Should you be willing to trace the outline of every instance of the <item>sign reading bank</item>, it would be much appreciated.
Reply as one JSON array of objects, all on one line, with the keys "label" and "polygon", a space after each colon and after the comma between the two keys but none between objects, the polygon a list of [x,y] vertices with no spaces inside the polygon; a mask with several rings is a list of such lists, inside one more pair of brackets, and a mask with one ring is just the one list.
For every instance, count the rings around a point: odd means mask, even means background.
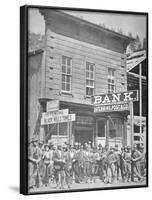
[{"label": "sign reading bank", "polygon": [[129,102],[132,101],[138,101],[138,90],[135,90],[131,91],[116,93],[112,93],[106,94],[96,95],[92,97],[92,103],[94,106],[94,112],[105,112],[118,111],[122,111],[129,110]]}]

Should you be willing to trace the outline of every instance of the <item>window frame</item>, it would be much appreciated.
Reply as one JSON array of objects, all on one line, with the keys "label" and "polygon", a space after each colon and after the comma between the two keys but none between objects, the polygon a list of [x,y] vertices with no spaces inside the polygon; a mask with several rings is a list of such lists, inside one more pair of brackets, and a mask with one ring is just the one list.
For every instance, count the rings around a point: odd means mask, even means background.
[{"label": "window frame", "polygon": [[[72,92],[72,74],[73,62],[73,58],[71,56],[63,55],[61,57],[61,92],[66,93],[67,93],[71,94]],[[68,66],[67,63],[67,59],[70,59],[71,60],[70,65],[70,74],[67,73],[67,66]],[[70,90],[68,90],[70,91],[66,90],[66,85],[68,82],[66,80],[67,77],[70,77],[70,83],[69,81],[70,86]],[[67,58],[66,59],[66,64],[64,65],[63,62],[63,57]],[[64,73],[62,69],[64,68],[62,67],[65,66],[66,68],[66,72]],[[65,80],[63,83],[62,78],[63,74],[65,76]],[[65,90],[62,88],[62,84],[64,83],[65,85]]]},{"label": "window frame", "polygon": [[[96,67],[95,63],[87,60],[86,62],[85,60],[85,93],[86,97],[90,97],[94,95],[95,93],[95,75]],[[86,88],[90,88],[93,89],[93,93],[89,95],[90,94],[87,94],[86,90],[88,89]],[[90,66],[91,65],[93,65],[93,72],[92,70],[93,74],[93,78],[90,77],[90,71],[91,73]],[[93,82],[93,86],[87,84],[87,81],[92,81]],[[87,70],[87,64],[89,64],[89,70]],[[89,77],[87,77],[87,71],[89,73]]]},{"label": "window frame", "polygon": [[[108,86],[108,93],[115,93],[116,91],[116,70],[113,68],[108,67],[108,74],[107,78]],[[109,86],[112,87],[114,87],[114,90],[110,89],[109,91]],[[109,71],[111,71],[111,72],[115,74],[113,75],[110,74],[109,76]],[[114,83],[112,83],[112,80],[114,80]],[[110,83],[109,81],[110,79]]]},{"label": "window frame", "polygon": [[[118,133],[117,129],[116,129],[118,127],[118,123],[117,124],[117,127],[116,126],[116,123],[113,124],[115,125],[114,129],[115,128],[116,132],[116,136],[112,138],[110,138],[110,136],[109,137],[110,141],[112,139],[117,139],[115,138],[120,139],[124,138],[123,137],[123,122],[122,118],[118,117],[113,117],[112,119],[114,123],[115,122],[116,119],[117,122],[119,121],[120,122],[119,125],[121,125],[121,136],[118,136],[117,133]],[[110,120],[109,122],[109,135],[110,135],[110,130],[114,130],[110,128],[110,123],[112,123]],[[113,126],[113,125],[112,124],[112,126]]]}]

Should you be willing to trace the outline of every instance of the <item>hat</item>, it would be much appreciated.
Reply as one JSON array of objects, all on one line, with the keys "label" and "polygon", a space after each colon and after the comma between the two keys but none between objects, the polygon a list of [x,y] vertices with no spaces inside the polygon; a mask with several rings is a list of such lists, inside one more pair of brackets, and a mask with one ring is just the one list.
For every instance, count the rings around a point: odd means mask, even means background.
[{"label": "hat", "polygon": [[113,148],[111,145],[110,150],[114,150],[114,146]]},{"label": "hat", "polygon": [[131,148],[128,144],[127,149],[131,149]]},{"label": "hat", "polygon": [[67,141],[64,142],[65,145],[69,145]]},{"label": "hat", "polygon": [[41,140],[39,140],[39,144],[43,144],[44,142]]},{"label": "hat", "polygon": [[37,138],[36,136],[32,138],[32,142],[37,142],[38,140],[38,136]]},{"label": "hat", "polygon": [[49,146],[54,146],[53,142],[49,142]]},{"label": "hat", "polygon": [[62,145],[61,144],[57,144],[57,147],[62,147]]},{"label": "hat", "polygon": [[101,143],[99,143],[98,147],[102,147]]},{"label": "hat", "polygon": [[115,144],[115,147],[118,147],[118,144]]},{"label": "hat", "polygon": [[49,146],[48,142],[47,144],[44,144],[44,148],[49,147]]}]

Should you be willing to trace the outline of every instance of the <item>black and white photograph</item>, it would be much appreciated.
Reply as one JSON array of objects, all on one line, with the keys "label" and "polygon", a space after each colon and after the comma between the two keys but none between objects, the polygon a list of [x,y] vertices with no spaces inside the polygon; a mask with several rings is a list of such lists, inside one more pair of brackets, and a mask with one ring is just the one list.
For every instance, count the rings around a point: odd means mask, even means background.
[{"label": "black and white photograph", "polygon": [[27,113],[26,124],[27,124],[25,144],[27,149],[26,159],[27,169],[27,193],[31,194],[74,191],[140,187],[148,187],[148,166],[147,161],[148,115],[148,37],[148,13],[121,12],[101,10],[73,9],[46,7],[28,7],[27,9],[27,50],[26,54],[27,60],[27,67],[26,74],[27,82],[26,86],[27,94]]}]

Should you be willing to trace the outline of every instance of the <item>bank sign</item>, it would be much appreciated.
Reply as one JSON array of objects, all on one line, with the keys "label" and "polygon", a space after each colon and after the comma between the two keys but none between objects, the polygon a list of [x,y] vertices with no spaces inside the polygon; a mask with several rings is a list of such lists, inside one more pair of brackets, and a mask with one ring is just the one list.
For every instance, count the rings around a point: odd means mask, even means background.
[{"label": "bank sign", "polygon": [[92,103],[94,106],[94,111],[95,113],[102,112],[121,111],[129,110],[129,102],[132,101],[138,101],[138,90],[132,90],[134,91],[130,91],[117,93],[106,94],[96,95],[92,97]]}]

